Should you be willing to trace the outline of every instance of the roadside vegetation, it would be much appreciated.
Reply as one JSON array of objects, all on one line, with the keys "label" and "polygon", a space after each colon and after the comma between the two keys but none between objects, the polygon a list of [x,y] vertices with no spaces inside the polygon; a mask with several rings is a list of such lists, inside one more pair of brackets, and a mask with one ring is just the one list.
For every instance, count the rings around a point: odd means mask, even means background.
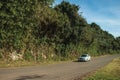
[{"label": "roadside vegetation", "polygon": [[120,80],[120,58],[117,59],[115,59],[110,63],[106,66],[101,69],[96,71],[96,72],[93,73],[82,79],[85,80]]},{"label": "roadside vegetation", "polygon": [[98,24],[94,23],[88,24],[84,17],[79,13],[80,11],[80,7],[74,4],[69,3],[64,1],[57,5],[53,6],[52,4],[53,4],[55,0],[0,0],[0,60],[6,63],[11,63],[11,61],[22,61],[38,63],[46,61],[62,61],[72,59],[77,57],[81,54],[86,53],[86,52],[93,56],[105,55],[108,54],[115,54],[120,52],[120,37],[116,37],[116,38],[111,34],[106,31],[102,30]]}]

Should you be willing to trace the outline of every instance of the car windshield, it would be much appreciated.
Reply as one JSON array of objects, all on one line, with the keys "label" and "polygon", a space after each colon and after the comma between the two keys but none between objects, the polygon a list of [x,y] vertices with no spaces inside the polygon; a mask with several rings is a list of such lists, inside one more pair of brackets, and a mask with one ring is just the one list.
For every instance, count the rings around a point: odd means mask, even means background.
[{"label": "car windshield", "polygon": [[81,55],[81,57],[86,57],[88,55]]}]

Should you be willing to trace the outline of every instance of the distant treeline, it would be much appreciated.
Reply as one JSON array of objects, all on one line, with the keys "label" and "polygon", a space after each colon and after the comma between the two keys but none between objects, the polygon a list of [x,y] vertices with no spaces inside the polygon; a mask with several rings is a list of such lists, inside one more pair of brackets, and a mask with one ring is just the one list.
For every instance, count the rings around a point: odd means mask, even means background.
[{"label": "distant treeline", "polygon": [[40,61],[44,59],[61,60],[77,57],[81,54],[84,53],[88,53],[94,56],[98,55],[109,54],[119,53],[120,51],[120,37],[115,38],[113,35],[101,29],[100,26],[93,22],[94,23],[88,24],[87,22],[78,11],[80,10],[80,7],[74,4],[70,4],[70,3],[64,1],[57,5],[53,6],[52,7],[52,3],[55,1],[53,0],[0,0],[0,58],[3,59],[8,59],[10,54],[14,52],[23,55],[23,59],[31,61],[31,60]]}]

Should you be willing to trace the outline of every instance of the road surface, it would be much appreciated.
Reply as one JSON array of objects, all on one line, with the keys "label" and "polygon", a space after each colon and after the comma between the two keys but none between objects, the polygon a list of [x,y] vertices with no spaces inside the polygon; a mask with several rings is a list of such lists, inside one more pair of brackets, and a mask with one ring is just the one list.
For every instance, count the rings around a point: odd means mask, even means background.
[{"label": "road surface", "polygon": [[0,80],[76,80],[86,74],[99,68],[104,66],[114,59],[115,58],[120,57],[120,55],[107,55],[109,56],[104,56],[96,58],[91,58],[93,59],[89,62],[77,62],[73,61],[69,62],[65,62],[56,64],[45,65],[39,66],[26,67],[18,68],[0,68]]}]

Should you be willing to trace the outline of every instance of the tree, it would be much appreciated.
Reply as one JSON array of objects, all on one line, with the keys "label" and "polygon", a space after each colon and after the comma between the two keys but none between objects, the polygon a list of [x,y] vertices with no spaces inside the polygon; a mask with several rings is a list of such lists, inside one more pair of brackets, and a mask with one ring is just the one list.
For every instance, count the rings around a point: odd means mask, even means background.
[{"label": "tree", "polygon": [[[59,12],[57,12],[51,8],[47,7],[41,7],[39,10],[38,16],[39,14],[39,20],[38,18],[39,22],[39,24],[40,25],[36,26],[35,32],[36,30],[35,35],[38,39],[39,37],[39,41],[44,42],[51,43],[49,44],[54,43],[63,43],[69,34],[70,23],[68,18],[67,16],[62,14]],[[45,12],[47,13],[44,13]]]},{"label": "tree", "polygon": [[48,5],[52,5],[52,3],[56,0],[37,0],[40,2],[45,5],[50,6]]},{"label": "tree", "polygon": [[78,9],[79,11],[79,6],[74,5],[76,4],[71,4],[68,2],[62,1],[64,2],[60,2],[62,3],[54,7],[56,8],[54,8],[57,12],[61,12],[61,13],[68,16],[70,23],[71,30],[70,35],[67,40],[67,44],[69,42],[71,42],[75,44],[78,42],[79,42],[80,38],[80,35],[82,28],[86,26],[87,24],[87,23],[84,18],[80,15],[79,16]]},{"label": "tree", "polygon": [[112,45],[112,41],[113,43],[114,39],[113,35],[112,35],[106,31],[103,31],[100,27],[100,26],[95,23],[91,23],[93,24],[90,24],[92,29],[93,29],[94,35],[94,39],[92,40],[97,41],[98,49],[99,47],[99,52],[104,53],[111,53],[112,48],[113,46]]},{"label": "tree", "polygon": [[87,46],[90,46],[92,44],[94,37],[94,33],[93,29],[89,26],[85,27],[84,27],[81,32],[80,39],[81,42]]},{"label": "tree", "polygon": [[116,37],[114,41],[113,42],[113,49],[117,51],[119,51],[120,49],[120,37]]},{"label": "tree", "polygon": [[78,12],[79,10],[79,6],[74,5],[76,4],[71,4],[68,2],[62,1],[64,2],[60,2],[62,3],[60,4],[56,6],[55,5],[55,10],[67,15],[68,16],[71,23],[71,26],[78,26],[86,23],[86,22],[82,16],[81,18],[81,14],[80,16]]},{"label": "tree", "polygon": [[[9,53],[15,50],[16,51],[18,51],[18,53],[21,53],[21,50],[24,54],[24,51],[22,50],[24,50],[30,46],[29,44],[32,43],[34,38],[31,36],[33,31],[33,29],[36,24],[36,16],[35,18],[36,8],[37,0],[21,0],[23,1],[19,0],[0,0],[0,49],[2,49],[2,53],[5,52],[3,55],[9,55],[6,53]],[[23,49],[24,47],[25,49]]]}]

